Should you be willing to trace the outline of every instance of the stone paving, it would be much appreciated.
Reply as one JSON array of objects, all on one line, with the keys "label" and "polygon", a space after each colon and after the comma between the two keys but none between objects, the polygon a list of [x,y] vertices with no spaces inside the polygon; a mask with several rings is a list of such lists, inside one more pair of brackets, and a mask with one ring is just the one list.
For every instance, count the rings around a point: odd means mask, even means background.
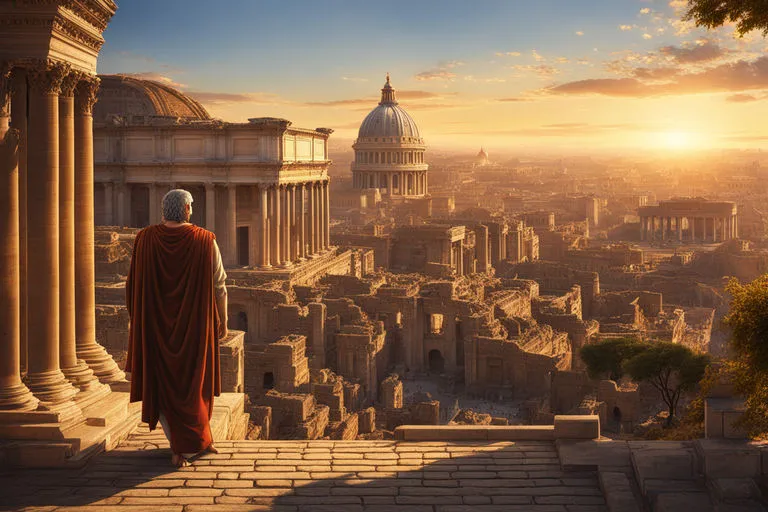
[{"label": "stone paving", "polygon": [[232,512],[265,510],[288,511],[386,511],[397,510],[418,512],[513,511],[548,512],[608,512],[595,471],[563,471],[553,442],[481,442],[311,441],[231,441],[217,443],[221,454],[206,454],[193,461],[191,467],[176,470],[169,465],[170,452],[160,433],[137,432],[115,450],[96,457],[81,469],[19,471],[1,474],[0,507],[6,510],[48,511],[99,510],[121,512],[148,510],[163,512]]}]

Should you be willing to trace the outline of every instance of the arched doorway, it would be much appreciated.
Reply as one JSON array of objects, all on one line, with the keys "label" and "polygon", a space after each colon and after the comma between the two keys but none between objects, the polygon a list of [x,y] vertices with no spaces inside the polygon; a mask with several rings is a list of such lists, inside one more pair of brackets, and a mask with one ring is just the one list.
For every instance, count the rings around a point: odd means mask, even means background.
[{"label": "arched doorway", "polygon": [[263,389],[268,390],[270,389],[274,389],[275,386],[274,381],[274,376],[273,372],[265,372],[263,378]]},{"label": "arched doorway", "polygon": [[434,349],[429,352],[428,357],[429,371],[435,373],[444,373],[445,362],[444,358],[441,352],[438,349]]}]

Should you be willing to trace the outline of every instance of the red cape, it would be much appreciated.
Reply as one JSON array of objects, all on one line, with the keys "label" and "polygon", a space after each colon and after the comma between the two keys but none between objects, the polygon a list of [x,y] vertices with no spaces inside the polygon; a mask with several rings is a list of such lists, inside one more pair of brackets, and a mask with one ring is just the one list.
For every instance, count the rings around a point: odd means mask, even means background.
[{"label": "red cape", "polygon": [[171,448],[176,453],[199,452],[213,442],[209,423],[213,408],[213,398],[220,394],[218,318],[213,281],[212,257],[214,234],[194,225],[172,228],[161,225],[153,225],[142,230],[136,236],[129,275],[126,285],[128,311],[130,316],[129,343],[126,370],[131,372],[131,402],[142,401],[142,420],[149,424],[150,429],[156,428],[160,411],[166,416],[170,427]]}]

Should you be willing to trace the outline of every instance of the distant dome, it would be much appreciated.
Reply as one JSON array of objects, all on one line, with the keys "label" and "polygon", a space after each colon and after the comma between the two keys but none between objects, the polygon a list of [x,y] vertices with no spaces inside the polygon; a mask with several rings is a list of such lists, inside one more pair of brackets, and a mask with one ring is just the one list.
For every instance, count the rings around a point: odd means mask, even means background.
[{"label": "distant dome", "polygon": [[395,92],[390,83],[389,74],[382,90],[382,97],[379,105],[370,112],[361,124],[358,135],[358,139],[389,137],[402,138],[402,137],[420,139],[419,131],[415,122],[407,112],[396,101]]},{"label": "distant dome", "polygon": [[475,159],[476,163],[480,165],[484,165],[489,163],[489,159],[488,154],[485,150],[484,148],[481,148]]},{"label": "distant dome", "polygon": [[196,120],[210,120],[211,116],[200,103],[177,90],[156,81],[140,79],[124,75],[99,75],[101,82],[98,95],[98,100],[94,108],[94,122],[104,122],[113,115],[122,116],[129,120],[135,116],[156,117],[174,117],[189,121]]}]

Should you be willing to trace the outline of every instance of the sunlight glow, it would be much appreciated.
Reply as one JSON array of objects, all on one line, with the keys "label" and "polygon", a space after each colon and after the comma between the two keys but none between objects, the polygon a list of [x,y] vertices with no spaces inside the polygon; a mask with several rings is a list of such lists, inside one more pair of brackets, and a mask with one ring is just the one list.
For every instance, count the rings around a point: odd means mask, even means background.
[{"label": "sunlight glow", "polygon": [[695,138],[690,132],[676,131],[667,131],[659,134],[660,144],[668,149],[678,150],[691,148],[697,144]]}]

